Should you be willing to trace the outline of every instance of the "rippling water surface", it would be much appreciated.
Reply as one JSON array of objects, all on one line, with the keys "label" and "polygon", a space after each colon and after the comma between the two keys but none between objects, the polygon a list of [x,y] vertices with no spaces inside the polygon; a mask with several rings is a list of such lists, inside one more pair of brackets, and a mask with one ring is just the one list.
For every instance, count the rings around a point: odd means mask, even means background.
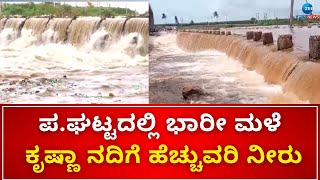
[{"label": "rippling water surface", "polygon": [[[148,103],[148,83],[149,79],[148,72],[148,55],[144,52],[147,46],[145,42],[145,36],[138,31],[139,29],[131,25],[138,32],[127,32],[116,39],[113,33],[107,29],[99,26],[100,19],[94,18],[83,18],[70,24],[71,20],[64,19],[58,22],[50,22],[46,25],[46,19],[33,19],[33,21],[25,22],[24,27],[19,31],[17,25],[6,24],[0,34],[0,103]],[[112,26],[114,32],[118,31],[123,28],[121,24],[123,20],[115,21],[119,27]],[[17,19],[11,19],[12,23],[20,24]],[[110,20],[105,20],[104,24],[108,24]],[[142,29],[140,22],[136,24]],[[69,35],[65,35],[68,31]],[[62,42],[61,40],[67,38]]]},{"label": "rippling water surface", "polygon": [[[153,49],[150,55],[150,103],[157,103],[230,103],[234,104],[243,103],[301,103],[294,95],[288,94],[283,94],[281,86],[268,84],[264,82],[264,77],[258,74],[254,71],[249,71],[245,69],[239,61],[228,58],[226,54],[213,50],[195,53],[186,52],[178,48],[176,44],[176,34],[163,34],[152,39]],[[194,100],[184,100],[181,94],[183,86],[195,85],[204,89],[210,95]]]}]

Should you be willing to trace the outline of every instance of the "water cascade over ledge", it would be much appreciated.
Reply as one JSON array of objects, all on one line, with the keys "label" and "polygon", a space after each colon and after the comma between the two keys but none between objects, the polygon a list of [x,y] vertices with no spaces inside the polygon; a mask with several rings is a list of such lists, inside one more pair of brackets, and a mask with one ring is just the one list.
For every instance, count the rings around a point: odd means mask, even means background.
[{"label": "water cascade over ledge", "polygon": [[148,18],[112,18],[90,17],[64,18],[40,17],[19,18],[13,17],[0,17],[0,103],[85,103],[148,103],[148,35]]},{"label": "water cascade over ledge", "polygon": [[264,76],[266,83],[273,84],[282,85],[284,92],[292,93],[299,97],[302,101],[308,101],[311,103],[320,103],[320,63],[305,61],[303,61],[288,52],[276,51],[267,46],[258,45],[255,43],[249,42],[238,36],[225,36],[208,34],[184,32],[179,32],[177,35],[177,45],[185,51],[195,52],[213,49],[226,53],[231,58],[240,61],[243,65],[243,66],[249,70],[254,70],[258,73]]}]

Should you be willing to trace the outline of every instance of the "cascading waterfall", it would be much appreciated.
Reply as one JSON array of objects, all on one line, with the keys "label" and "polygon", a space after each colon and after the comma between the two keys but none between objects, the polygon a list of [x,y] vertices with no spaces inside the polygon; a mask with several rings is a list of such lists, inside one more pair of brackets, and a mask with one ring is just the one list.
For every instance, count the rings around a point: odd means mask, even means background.
[{"label": "cascading waterfall", "polygon": [[112,18],[108,18],[104,20],[103,21],[101,25],[102,26],[103,26],[105,30],[106,31],[110,33],[114,39],[118,39],[122,36],[122,32],[124,28],[126,21],[126,19],[124,18],[115,18],[117,19]]},{"label": "cascading waterfall", "polygon": [[133,18],[135,19],[131,19],[127,20],[126,24],[124,28],[124,34],[128,34],[131,33],[136,32],[142,35],[146,42],[147,40],[148,42],[149,28],[149,20],[146,18]]},{"label": "cascading waterfall", "polygon": [[22,29],[22,33],[29,33],[29,32],[34,36],[41,36],[44,31],[45,31],[47,23],[49,22],[49,18],[30,18],[26,20],[24,25]]},{"label": "cascading waterfall", "polygon": [[[21,38],[14,41],[12,46],[16,46],[18,45],[25,44],[25,46],[28,46],[32,44],[37,44],[42,43],[41,38],[42,40],[43,32],[45,31],[48,21],[49,23],[49,18],[29,18],[28,20],[27,18],[21,30]],[[21,43],[21,41],[25,42],[26,43]]]},{"label": "cascading waterfall", "polygon": [[231,58],[241,61],[244,66],[245,67],[250,70],[254,70],[264,76],[266,82],[273,84],[277,84],[282,86],[285,92],[293,93],[298,96],[301,100],[308,101],[311,103],[320,103],[320,64],[312,62],[304,62],[293,55],[285,52],[277,51],[273,50],[268,47],[245,41],[240,37],[234,36],[223,36],[208,34],[179,32],[177,36],[177,43],[179,47],[185,50],[194,52],[198,51],[214,49],[224,52]]},{"label": "cascading waterfall", "polygon": [[15,31],[21,31],[21,29],[23,26],[26,19],[24,18],[10,18],[6,20],[4,27],[4,29],[9,29],[9,28]]},{"label": "cascading waterfall", "polygon": [[148,54],[140,49],[147,49],[148,43],[143,37],[148,28],[146,24],[142,23],[143,19],[133,20],[121,18],[107,19],[96,17],[64,18],[35,18],[1,18],[0,23],[0,103],[26,103],[30,102],[39,103],[141,103],[148,103]]},{"label": "cascading waterfall", "polygon": [[71,18],[52,18],[47,25],[47,28],[45,32],[44,33],[43,38],[44,42],[48,42],[47,43],[51,42],[53,43],[64,42],[68,39],[67,38],[68,33],[67,32],[70,24],[72,20]]},{"label": "cascading waterfall", "polygon": [[148,18],[134,18],[130,19],[120,18],[112,18],[102,19],[99,17],[83,17],[72,20],[72,18],[0,18],[0,35],[1,39],[0,43],[8,45],[13,41],[21,37],[21,36],[28,37],[32,36],[36,39],[37,43],[68,43],[78,47],[86,45],[90,40],[94,39],[100,41],[95,44],[102,44],[101,40],[109,42],[112,38],[112,43],[117,42],[122,37],[133,33],[137,33],[143,38],[144,46],[147,46],[148,42]]},{"label": "cascading waterfall", "polygon": [[19,38],[21,34],[21,30],[24,24],[26,19],[24,18],[10,18],[5,21],[5,24],[0,34],[0,44],[2,45],[6,45],[18,38]]},{"label": "cascading waterfall", "polygon": [[4,27],[7,20],[7,18],[1,18],[0,21],[0,31],[2,31]]},{"label": "cascading waterfall", "polygon": [[[149,42],[149,20],[146,18],[133,18],[135,19],[131,19],[127,20],[127,21],[124,28],[124,34],[126,35],[134,32],[139,34],[141,35],[137,37],[137,40],[133,40],[139,42],[140,40],[140,44],[148,44]],[[145,55],[149,53],[148,46],[144,46],[142,47],[138,47],[139,51],[139,53]],[[142,38],[144,39],[141,39]]]},{"label": "cascading waterfall", "polygon": [[98,29],[99,22],[101,21],[101,18],[78,18],[80,19],[73,20],[69,27],[68,42],[74,45],[80,46],[82,45],[89,40],[91,35]]}]

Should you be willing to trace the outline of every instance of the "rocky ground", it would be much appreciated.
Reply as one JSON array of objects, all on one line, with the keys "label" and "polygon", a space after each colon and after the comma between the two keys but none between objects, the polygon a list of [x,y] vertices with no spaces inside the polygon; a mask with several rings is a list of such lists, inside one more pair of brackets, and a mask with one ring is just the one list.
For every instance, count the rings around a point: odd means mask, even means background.
[{"label": "rocky ground", "polygon": [[[76,90],[80,88],[81,85],[76,82],[72,82],[72,80],[68,80],[67,76],[65,74],[63,77],[55,78],[25,78],[22,80],[14,80],[4,79],[0,80],[0,99],[5,102],[1,103],[10,103],[15,102],[15,103],[19,102],[19,96],[22,100],[24,97],[29,96],[30,98],[37,99],[37,97],[40,99],[47,97],[58,98],[67,94],[70,98],[75,99],[87,99],[93,103],[99,103],[99,99],[111,99],[116,96],[112,93],[99,93],[94,96],[90,96],[85,93],[76,93]],[[91,99],[95,99],[93,102]],[[32,101],[29,102],[32,103]]]}]

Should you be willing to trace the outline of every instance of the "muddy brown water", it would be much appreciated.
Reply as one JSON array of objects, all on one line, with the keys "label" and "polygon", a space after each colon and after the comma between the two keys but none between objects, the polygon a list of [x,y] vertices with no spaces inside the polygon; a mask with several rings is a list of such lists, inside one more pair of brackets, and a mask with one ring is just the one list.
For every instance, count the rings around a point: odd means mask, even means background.
[{"label": "muddy brown water", "polygon": [[51,19],[45,18],[17,18],[1,19],[0,30],[0,103],[83,103],[87,104],[94,103],[148,103],[149,79],[148,70],[148,43],[148,18],[142,18],[130,19],[125,26],[126,19],[122,18],[108,19],[103,20],[98,17],[81,17],[74,20],[67,18],[55,18]]},{"label": "muddy brown water", "polygon": [[[279,84],[271,83],[267,82],[264,76],[253,70],[245,67],[241,61],[228,57],[228,55],[222,51],[218,51],[213,48],[205,48],[201,39],[194,39],[189,42],[184,42],[181,38],[179,43],[187,43],[184,50],[178,47],[177,36],[175,33],[167,34],[163,32],[160,36],[154,37],[151,41],[153,48],[150,57],[150,103],[212,103],[217,104],[266,103],[309,103],[305,100],[302,100],[292,93],[288,92],[284,92],[283,87]],[[189,100],[184,100],[182,96],[182,88],[188,85],[198,85],[211,95]]]}]

